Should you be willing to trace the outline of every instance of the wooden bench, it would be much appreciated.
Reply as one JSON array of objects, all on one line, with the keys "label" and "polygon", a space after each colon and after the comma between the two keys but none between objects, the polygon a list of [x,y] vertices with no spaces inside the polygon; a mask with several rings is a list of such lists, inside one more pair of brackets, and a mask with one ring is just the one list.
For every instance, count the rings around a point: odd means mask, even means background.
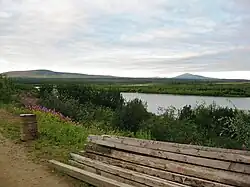
[{"label": "wooden bench", "polygon": [[74,177],[96,186],[115,186],[162,187],[186,187],[190,186],[195,187],[230,187],[234,186],[243,187],[250,187],[250,151],[224,149],[198,146],[154,141],[136,139],[132,138],[108,136],[98,136],[92,135],[88,137],[88,143],[85,150],[77,154],[71,153],[70,165],[66,165],[55,161],[50,161],[55,167]]}]

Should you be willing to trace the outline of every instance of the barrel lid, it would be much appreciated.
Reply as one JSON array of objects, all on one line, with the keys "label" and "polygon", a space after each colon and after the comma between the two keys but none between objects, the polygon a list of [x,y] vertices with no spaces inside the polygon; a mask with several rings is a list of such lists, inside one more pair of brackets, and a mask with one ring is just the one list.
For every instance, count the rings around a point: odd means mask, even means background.
[{"label": "barrel lid", "polygon": [[35,116],[35,114],[20,114],[20,117],[28,117]]}]

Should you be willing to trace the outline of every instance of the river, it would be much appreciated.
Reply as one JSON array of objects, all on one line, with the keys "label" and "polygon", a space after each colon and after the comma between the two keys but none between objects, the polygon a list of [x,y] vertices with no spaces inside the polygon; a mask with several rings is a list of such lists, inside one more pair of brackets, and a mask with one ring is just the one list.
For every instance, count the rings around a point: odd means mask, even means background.
[{"label": "river", "polygon": [[179,109],[186,105],[190,105],[193,107],[198,104],[206,103],[207,105],[211,104],[215,102],[217,105],[225,107],[235,108],[235,107],[242,110],[250,110],[250,98],[246,98],[226,97],[221,97],[199,96],[187,96],[181,95],[159,94],[153,94],[133,93],[122,93],[122,94],[126,101],[128,101],[137,98],[147,103],[148,109],[148,111],[154,113],[158,113],[159,111],[158,112],[159,107],[166,108],[172,106],[178,109]]}]

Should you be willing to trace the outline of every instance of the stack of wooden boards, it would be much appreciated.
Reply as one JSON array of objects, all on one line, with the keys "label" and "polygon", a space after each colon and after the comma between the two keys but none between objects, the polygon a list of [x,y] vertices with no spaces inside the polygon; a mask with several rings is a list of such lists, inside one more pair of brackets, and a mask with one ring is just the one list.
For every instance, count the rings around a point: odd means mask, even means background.
[{"label": "stack of wooden boards", "polygon": [[132,138],[108,136],[99,136],[89,135],[85,151],[82,151],[78,154],[71,153],[71,160],[69,160],[70,166],[53,160],[49,161],[55,167],[71,176],[79,179],[96,186],[114,186],[127,187],[131,186],[146,187],[186,187],[190,186],[195,187],[230,187],[234,186],[241,187],[250,187],[250,153],[249,151],[214,148],[190,145],[144,140]]}]

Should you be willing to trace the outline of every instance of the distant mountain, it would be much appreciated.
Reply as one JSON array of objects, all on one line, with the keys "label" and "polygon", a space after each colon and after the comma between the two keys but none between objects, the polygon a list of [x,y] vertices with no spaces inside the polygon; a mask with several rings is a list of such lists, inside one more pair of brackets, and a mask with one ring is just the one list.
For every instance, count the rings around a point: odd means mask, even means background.
[{"label": "distant mountain", "polygon": [[31,70],[29,71],[14,71],[3,73],[5,75],[12,78],[113,78],[112,76],[94,75],[83,74],[75,73],[57,72],[52,71],[48,70]]},{"label": "distant mountain", "polygon": [[173,78],[175,79],[181,79],[185,80],[183,79],[188,80],[210,80],[215,78],[203,77],[205,76],[196,75],[188,73],[186,73],[175,77]]},{"label": "distant mountain", "polygon": [[136,82],[142,83],[156,81],[161,82],[173,80],[173,79],[178,80],[196,80],[201,81],[205,80],[214,81],[223,81],[228,82],[232,81],[241,82],[249,82],[249,80],[231,79],[219,79],[206,77],[198,75],[196,75],[188,73],[184,74],[171,78],[162,78],[158,77],[150,78],[145,77],[143,78],[121,77],[102,75],[93,75],[76,73],[58,72],[47,70],[31,70],[27,71],[14,71],[3,73],[1,73],[7,76],[8,77],[15,78],[19,78],[40,79],[42,78],[47,79],[53,79],[51,78],[60,79],[86,79],[96,81],[94,80],[105,81],[120,82],[125,81]]}]

